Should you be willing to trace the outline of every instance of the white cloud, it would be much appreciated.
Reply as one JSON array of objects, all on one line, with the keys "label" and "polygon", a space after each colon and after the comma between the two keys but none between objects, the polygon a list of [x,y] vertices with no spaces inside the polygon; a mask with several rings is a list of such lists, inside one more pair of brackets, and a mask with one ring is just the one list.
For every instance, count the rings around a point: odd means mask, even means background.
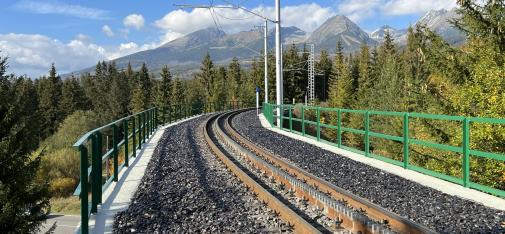
[{"label": "white cloud", "polygon": [[140,46],[137,44],[133,42],[128,42],[130,43],[121,43],[118,48],[111,52],[107,54],[107,59],[110,60],[118,58],[127,55],[132,54],[137,52],[156,48],[158,45],[157,43],[145,44],[144,44]]},{"label": "white cloud", "polygon": [[410,0],[391,0],[385,3],[382,8],[382,12],[387,15],[398,15],[417,14],[424,13],[430,10],[451,9],[457,6],[456,0],[420,0],[416,1]]},{"label": "white cloud", "polygon": [[170,31],[166,31],[160,38],[160,45],[171,41],[183,36],[183,34],[175,32]]},{"label": "white cloud", "polygon": [[124,26],[129,27],[135,28],[135,29],[139,30],[144,27],[144,25],[145,21],[143,16],[139,14],[130,14],[123,19],[123,22]]},{"label": "white cloud", "polygon": [[104,25],[102,28],[102,32],[104,32],[107,37],[112,37],[114,36],[114,32],[112,30],[108,25]]},{"label": "white cloud", "polygon": [[133,42],[125,43],[118,46],[104,47],[93,43],[87,42],[90,40],[80,40],[78,34],[77,39],[72,40],[67,43],[38,34],[18,34],[11,33],[7,34],[0,34],[0,55],[9,57],[9,71],[19,75],[27,75],[34,78],[45,75],[53,62],[54,62],[60,74],[70,73],[93,65],[100,60],[109,60],[140,51],[154,48],[158,45],[157,43],[138,45]]},{"label": "white cloud", "polygon": [[91,37],[87,35],[80,33],[78,35],[77,33],[75,40],[81,41],[84,42],[89,42],[91,41]]},{"label": "white cloud", "polygon": [[424,14],[430,10],[449,9],[456,7],[456,0],[345,0],[337,5],[337,12],[348,17],[352,20],[358,22],[362,20],[376,16],[385,15],[394,16],[414,14]]},{"label": "white cloud", "polygon": [[[174,37],[190,33],[199,29],[210,27],[215,27],[216,23],[222,27],[227,33],[233,33],[245,30],[251,30],[254,25],[263,25],[263,20],[245,11],[236,9],[214,9],[214,16],[217,22],[215,23],[210,10],[197,8],[190,11],[186,11],[180,9],[169,12],[162,18],[154,22],[155,26],[163,30],[165,34],[165,38],[173,39]],[[310,4],[304,4],[293,6],[287,6],[282,8],[282,16],[283,26],[296,26],[307,32],[311,32],[336,13],[330,7],[322,7],[314,2]],[[274,7],[266,7],[260,6],[251,10],[273,19],[275,16]],[[231,19],[242,19],[240,20],[229,20]]]},{"label": "white cloud", "polygon": [[53,1],[41,0],[37,1],[29,0],[24,0],[18,2],[11,7],[13,9],[32,13],[39,14],[56,14],[89,19],[108,19],[108,11],[102,10],[103,9],[92,8],[76,5],[69,4],[57,1]]}]

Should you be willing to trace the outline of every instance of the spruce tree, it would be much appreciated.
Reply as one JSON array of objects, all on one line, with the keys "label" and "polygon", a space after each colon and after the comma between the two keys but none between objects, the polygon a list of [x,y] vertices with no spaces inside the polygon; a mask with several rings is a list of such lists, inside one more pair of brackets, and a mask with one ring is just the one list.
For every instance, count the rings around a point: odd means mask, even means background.
[{"label": "spruce tree", "polygon": [[42,221],[46,218],[49,208],[49,196],[46,184],[35,184],[35,176],[41,160],[40,156],[30,157],[29,153],[36,145],[38,138],[36,133],[38,124],[37,123],[38,118],[36,108],[37,99],[33,83],[28,78],[18,78],[5,74],[7,63],[6,58],[0,57],[0,165],[0,229],[4,233],[30,233],[37,232]]},{"label": "spruce tree", "polygon": [[62,98],[60,102],[60,108],[62,111],[63,118],[67,116],[78,110],[85,110],[89,108],[88,104],[89,101],[82,86],[80,84],[77,78],[73,77],[63,80],[62,93]]},{"label": "spruce tree", "polygon": [[334,63],[333,70],[330,80],[329,97],[329,105],[332,107],[342,108],[346,108],[350,106],[353,94],[352,89],[352,77],[350,73],[349,67],[344,58],[343,52],[343,48],[341,42],[339,41],[336,47],[336,55]]},{"label": "spruce tree", "polygon": [[158,83],[156,95],[156,106],[161,107],[167,107],[171,105],[172,82],[172,76],[167,65],[164,65],[162,69],[160,74],[161,76],[161,81]]},{"label": "spruce tree", "polygon": [[226,81],[227,72],[225,67],[219,67],[216,73],[216,77],[213,86],[213,97],[212,97],[210,105],[213,107],[212,111],[219,111],[224,110],[224,108],[227,104],[228,103],[227,96],[228,85]]},{"label": "spruce tree", "polygon": [[152,100],[151,96],[152,86],[152,82],[145,62],[141,67],[140,71],[138,73],[137,81],[133,90],[132,105],[133,112],[139,112],[149,108],[152,106]]},{"label": "spruce tree", "polygon": [[116,66],[114,62],[112,62],[109,67],[109,74],[111,77],[111,82],[109,99],[108,99],[112,115],[112,119],[117,119],[125,116],[129,114],[130,92],[129,81],[125,72],[124,71],[118,72]]},{"label": "spruce tree", "polygon": [[40,100],[40,106],[42,121],[42,128],[43,130],[41,134],[42,138],[44,138],[54,133],[62,119],[62,111],[61,107],[59,103],[61,99],[62,95],[62,81],[60,76],[58,76],[54,64],[52,64],[49,74],[49,78],[42,78],[40,82],[39,92]]},{"label": "spruce tree", "polygon": [[239,90],[241,82],[241,68],[240,63],[239,63],[237,58],[233,58],[227,69],[227,78],[226,78],[228,86],[228,100],[234,102],[238,101],[239,99]]},{"label": "spruce tree", "polygon": [[283,59],[284,71],[283,75],[284,87],[284,98],[288,100],[289,103],[291,103],[292,99],[303,100],[305,95],[305,92],[307,88],[307,80],[306,75],[304,79],[302,70],[304,69],[305,63],[299,55],[298,48],[293,43],[288,50],[283,54]]},{"label": "spruce tree", "polygon": [[332,62],[327,51],[323,49],[321,52],[319,60],[316,64],[316,69],[318,72],[322,72],[324,74],[321,76],[316,76],[315,81],[315,92],[317,97],[322,101],[326,101],[328,94],[329,81],[331,73],[332,73]]},{"label": "spruce tree", "polygon": [[211,100],[212,95],[212,87],[214,76],[214,66],[211,58],[209,53],[207,52],[202,61],[201,68],[200,66],[200,71],[197,75],[197,77],[200,81],[202,84],[205,90],[204,89],[204,93],[206,96],[206,100]]},{"label": "spruce tree", "polygon": [[[459,7],[457,11],[462,17],[451,21],[455,26],[467,34],[472,39],[484,40],[489,43],[500,53],[505,53],[505,23],[504,25],[505,17],[505,1],[501,0],[487,0],[483,1],[465,0],[458,0]],[[500,59],[500,62],[504,62],[505,59]]]}]

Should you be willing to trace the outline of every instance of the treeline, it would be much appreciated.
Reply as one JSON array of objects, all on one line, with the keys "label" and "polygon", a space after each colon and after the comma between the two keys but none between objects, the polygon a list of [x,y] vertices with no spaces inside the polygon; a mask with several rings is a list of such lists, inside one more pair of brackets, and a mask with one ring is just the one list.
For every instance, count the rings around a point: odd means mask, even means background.
[{"label": "treeline", "polygon": [[153,78],[144,64],[138,71],[133,71],[130,65],[126,70],[118,70],[113,63],[97,63],[95,74],[86,74],[78,78],[61,79],[53,64],[47,76],[36,79],[7,73],[8,61],[6,57],[0,57],[0,230],[6,233],[27,233],[35,231],[50,210],[49,197],[71,195],[79,180],[79,157],[71,146],[82,134],[101,125],[134,112],[153,106],[155,102],[162,104],[185,102],[184,83],[176,78],[171,85],[172,78],[167,68],[163,69],[161,81]]}]

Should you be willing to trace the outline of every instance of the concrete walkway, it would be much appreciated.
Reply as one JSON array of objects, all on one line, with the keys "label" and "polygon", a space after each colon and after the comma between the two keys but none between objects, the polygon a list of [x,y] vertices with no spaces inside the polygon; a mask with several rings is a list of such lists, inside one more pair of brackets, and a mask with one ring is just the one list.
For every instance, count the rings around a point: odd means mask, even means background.
[{"label": "concrete walkway", "polygon": [[[166,125],[157,129],[151,138],[143,145],[141,150],[137,152],[137,157],[131,159],[130,166],[120,172],[118,178],[118,182],[112,184],[102,194],[103,202],[104,203],[98,206],[98,211],[96,214],[92,214],[89,221],[89,233],[112,233],[114,220],[116,213],[127,209],[130,203],[132,198],[138,187],[154,151],[166,128],[189,120],[201,116],[201,114],[193,117]],[[80,234],[80,223],[75,232]]]},{"label": "concrete walkway", "polygon": [[73,233],[74,231],[78,226],[80,222],[80,216],[76,215],[50,214],[47,220],[43,223],[41,228],[39,232],[37,233],[46,233],[52,226],[56,221],[56,229],[54,230],[54,234],[66,234]]},{"label": "concrete walkway", "polygon": [[341,149],[340,148],[323,143],[316,140],[283,130],[275,127],[271,127],[269,123],[262,113],[259,117],[262,126],[272,131],[288,137],[308,143],[337,154],[379,169],[404,178],[450,195],[456,196],[483,204],[483,205],[500,210],[505,210],[505,199],[494,196],[472,189],[427,175],[411,170],[404,169],[404,168],[375,159],[366,157],[362,155]]}]

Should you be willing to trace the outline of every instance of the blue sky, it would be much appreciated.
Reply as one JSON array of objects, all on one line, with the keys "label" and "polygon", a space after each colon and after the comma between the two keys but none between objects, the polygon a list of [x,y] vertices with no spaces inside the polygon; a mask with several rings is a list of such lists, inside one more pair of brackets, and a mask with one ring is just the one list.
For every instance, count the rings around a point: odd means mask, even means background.
[{"label": "blue sky", "polygon": [[[273,0],[151,0],[145,1],[135,0],[89,0],[85,1],[67,0],[4,0],[0,9],[0,52],[2,56],[9,56],[10,71],[19,75],[24,74],[35,77],[45,74],[51,63],[55,62],[61,74],[84,68],[94,64],[99,60],[111,59],[141,50],[153,48],[195,30],[216,25],[207,9],[178,9],[174,4],[212,4],[219,5],[239,4],[273,18]],[[346,15],[368,32],[386,24],[399,28],[405,28],[431,9],[451,8],[455,6],[455,0],[337,0],[331,1],[281,0],[284,26],[298,26],[309,33],[331,16],[338,14]],[[259,19],[251,18],[246,12],[233,10],[216,10],[216,16],[223,29],[229,33],[250,29],[256,24],[262,23]],[[225,18],[241,19],[243,20],[229,20]]]}]

